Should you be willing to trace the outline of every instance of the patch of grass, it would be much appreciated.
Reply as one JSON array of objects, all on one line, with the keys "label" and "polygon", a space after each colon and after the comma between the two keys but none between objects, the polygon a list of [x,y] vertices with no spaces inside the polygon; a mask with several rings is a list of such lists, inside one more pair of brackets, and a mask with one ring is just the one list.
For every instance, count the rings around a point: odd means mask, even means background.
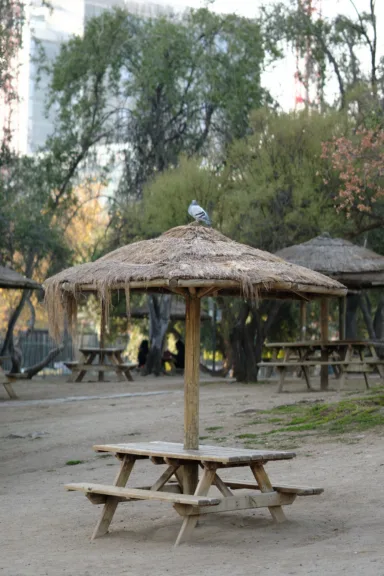
[{"label": "patch of grass", "polygon": [[221,426],[209,426],[211,427],[206,427],[205,430],[211,432],[219,430],[221,430],[224,428]]},{"label": "patch of grass", "polygon": [[65,465],[72,466],[84,463],[86,461],[80,460],[69,460],[65,463],[67,464]]},{"label": "patch of grass", "polygon": [[211,438],[208,436],[199,436],[199,440],[205,440]]},{"label": "patch of grass", "polygon": [[105,453],[107,454],[98,454],[97,453],[96,458],[104,459],[107,458],[111,458],[113,455],[109,453]]},{"label": "patch of grass", "polygon": [[214,440],[213,441],[221,443],[219,442],[223,442],[227,440],[227,437],[216,437],[212,439]]},{"label": "patch of grass", "polygon": [[236,436],[237,439],[252,439],[259,438],[260,436],[260,434],[249,433],[245,433]]},{"label": "patch of grass", "polygon": [[339,434],[356,431],[363,431],[378,426],[384,426],[384,393],[380,393],[359,397],[345,399],[333,404],[319,403],[312,405],[289,405],[277,407],[271,411],[272,413],[281,412],[287,415],[287,418],[281,422],[282,426],[270,431],[268,434],[274,434],[284,432],[297,432],[319,430],[317,431],[332,434]]}]

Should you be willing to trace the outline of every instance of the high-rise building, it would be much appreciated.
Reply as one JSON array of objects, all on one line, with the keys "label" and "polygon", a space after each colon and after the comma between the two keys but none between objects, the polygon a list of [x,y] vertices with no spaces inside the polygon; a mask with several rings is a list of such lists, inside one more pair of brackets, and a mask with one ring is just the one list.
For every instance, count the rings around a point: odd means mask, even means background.
[{"label": "high-rise building", "polygon": [[54,125],[54,109],[47,115],[46,109],[49,78],[47,74],[38,72],[37,58],[41,50],[45,52],[48,62],[52,62],[59,53],[61,44],[74,35],[82,35],[88,20],[115,6],[124,7],[134,14],[146,17],[156,17],[167,14],[184,12],[187,8],[174,4],[158,4],[144,1],[124,0],[50,0],[51,7],[44,6],[42,0],[29,0],[26,7],[26,23],[24,27],[22,47],[14,64],[16,88],[20,98],[18,102],[13,102],[11,109],[4,111],[7,116],[6,120],[12,132],[12,143],[16,152],[27,154],[35,153],[44,145],[48,136],[52,133]]}]

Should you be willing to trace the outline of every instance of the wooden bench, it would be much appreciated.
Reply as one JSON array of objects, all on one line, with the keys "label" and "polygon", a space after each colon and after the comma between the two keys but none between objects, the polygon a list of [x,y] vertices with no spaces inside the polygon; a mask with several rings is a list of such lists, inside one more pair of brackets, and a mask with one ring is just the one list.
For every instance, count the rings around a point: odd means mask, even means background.
[{"label": "wooden bench", "polygon": [[130,373],[131,370],[137,367],[136,363],[103,364],[88,364],[82,363],[75,361],[64,362],[64,365],[71,370],[74,377],[83,373],[92,371],[99,372],[114,372],[119,375],[120,374],[124,374],[128,380],[133,381],[133,379]]},{"label": "wooden bench", "polygon": [[108,485],[82,482],[84,483],[72,483],[65,486],[68,491],[80,491],[91,495],[95,494],[107,496],[117,497],[120,501],[129,500],[155,500],[179,504],[195,506],[214,506],[220,504],[221,498],[217,497],[197,496],[178,493],[170,493],[165,491],[137,488],[125,488]]},{"label": "wooden bench", "polygon": [[267,366],[276,368],[279,373],[279,380],[278,393],[282,392],[284,384],[286,371],[291,368],[297,369],[298,368],[302,369],[308,390],[313,390],[310,381],[309,368],[317,366],[332,366],[339,367],[341,370],[339,381],[339,391],[344,381],[344,375],[347,366],[353,363],[349,361],[330,360],[328,361],[314,360],[296,360],[294,361],[284,361],[262,362],[258,363],[258,367],[262,367]]},{"label": "wooden bench", "polygon": [[[106,504],[113,501],[117,504],[122,502],[142,500],[153,500],[171,503],[180,516],[184,517],[206,515],[212,513],[280,506],[292,504],[298,495],[313,495],[322,493],[322,489],[308,488],[304,489],[291,487],[286,489],[273,490],[268,493],[261,493],[259,488],[254,484],[243,482],[241,488],[249,487],[256,492],[234,496],[227,487],[226,496],[206,496],[184,494],[171,489],[171,485],[165,485],[159,490],[136,488],[129,488],[85,482],[81,483],[72,483],[65,486],[68,491],[82,491],[93,504]],[[216,480],[224,492],[223,485],[227,484],[216,475]]]}]

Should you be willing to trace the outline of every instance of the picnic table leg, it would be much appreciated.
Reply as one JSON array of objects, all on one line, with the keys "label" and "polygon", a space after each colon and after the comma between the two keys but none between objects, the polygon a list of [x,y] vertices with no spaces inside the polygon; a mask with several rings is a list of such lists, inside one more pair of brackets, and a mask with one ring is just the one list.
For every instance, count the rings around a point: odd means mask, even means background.
[{"label": "picnic table leg", "polygon": [[309,390],[313,390],[313,389],[310,382],[309,367],[307,366],[303,366],[302,369],[306,383],[307,387]]},{"label": "picnic table leg", "polygon": [[[338,381],[338,392],[339,392],[343,389],[345,384],[347,364],[342,365],[342,363],[339,368],[340,368],[340,375]],[[353,354],[352,346],[348,346],[345,353],[343,360],[345,362],[351,362]]]},{"label": "picnic table leg", "polygon": [[[372,355],[372,358],[378,361],[380,360],[378,356],[374,345],[370,345],[369,348]],[[376,364],[378,365],[375,365],[382,379],[384,379],[384,366],[380,364]]]},{"label": "picnic table leg", "polygon": [[[366,387],[366,389],[370,389],[369,388],[368,374],[364,371],[363,373],[364,378]],[[360,347],[359,350],[359,356],[362,363],[364,362],[364,354],[362,349]],[[364,367],[362,369],[364,370]]]},{"label": "picnic table leg", "polygon": [[18,399],[18,397],[14,391],[12,385],[10,381],[5,381],[7,382],[3,382],[3,385],[10,399]]},{"label": "picnic table leg", "polygon": [[284,383],[285,377],[285,366],[278,366],[277,369],[279,373],[279,380],[278,393],[281,393],[283,390]]},{"label": "picnic table leg", "polygon": [[[199,496],[203,496],[207,495],[210,488],[215,478],[216,472],[216,466],[211,469],[205,468],[196,488],[194,495]],[[182,524],[181,528],[174,546],[177,546],[188,539],[191,534],[197,523],[199,518],[199,514],[193,514],[185,517]]]},{"label": "picnic table leg", "polygon": [[118,353],[112,353],[110,356],[111,364],[116,367],[115,373],[116,372],[117,381],[123,381],[127,379],[123,375],[122,371],[118,370],[119,363],[122,363],[122,359],[118,357]]},{"label": "picnic table leg", "polygon": [[[251,465],[251,469],[254,476],[260,489],[260,491],[264,493],[269,492],[273,492],[273,488],[268,476],[262,464],[256,463],[258,464]],[[281,506],[268,507],[273,519],[278,523],[283,523],[286,519],[284,512]]]},{"label": "picnic table leg", "polygon": [[[91,353],[90,353],[84,364],[88,365],[92,364],[93,361],[96,355],[97,354],[93,352]],[[86,373],[86,371],[84,371],[80,370],[80,371],[76,378],[75,377],[75,382],[81,382]]]},{"label": "picnic table leg", "polygon": [[[118,500],[116,497],[108,496],[104,505],[101,516],[95,528],[91,538],[92,540],[107,533],[110,524],[112,520],[118,504]],[[127,454],[123,459],[121,463],[120,469],[114,481],[114,486],[121,487],[125,487],[134,465],[136,458]]]},{"label": "picnic table leg", "polygon": [[[132,376],[129,368],[127,369],[125,369],[121,370],[120,374],[122,375],[122,379],[131,382],[135,381],[134,380]],[[115,356],[119,364],[123,364],[124,363],[121,355],[121,352],[117,352],[116,351]]]}]

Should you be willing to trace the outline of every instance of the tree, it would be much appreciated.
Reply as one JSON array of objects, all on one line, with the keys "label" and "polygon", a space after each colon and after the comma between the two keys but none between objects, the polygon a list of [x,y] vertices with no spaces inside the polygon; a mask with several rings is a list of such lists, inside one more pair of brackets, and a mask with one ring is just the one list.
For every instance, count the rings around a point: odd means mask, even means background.
[{"label": "tree", "polygon": [[[305,83],[309,81],[317,83],[321,99],[321,108],[326,107],[324,88],[331,79],[335,79],[338,86],[340,107],[345,109],[350,101],[349,94],[361,85],[369,85],[374,96],[376,109],[379,103],[377,98],[382,91],[383,71],[378,59],[377,48],[377,21],[375,7],[375,0],[366,0],[369,11],[358,11],[354,0],[349,0],[356,17],[351,17],[341,14],[331,19],[313,12],[307,0],[287,0],[287,2],[275,2],[272,6],[266,5],[263,9],[263,32],[283,50],[287,45],[298,52],[301,57],[308,56],[309,50],[308,77],[300,79]],[[364,54],[369,57],[369,69],[365,71]]]},{"label": "tree", "polygon": [[[258,22],[234,16],[220,16],[203,9],[189,12],[181,21],[175,18],[140,19],[123,10],[106,12],[88,24],[83,38],[75,38],[63,46],[51,70],[52,77],[50,103],[58,112],[58,120],[55,133],[46,145],[72,181],[87,162],[87,170],[102,148],[105,152],[102,164],[105,176],[110,173],[113,160],[120,157],[122,175],[114,200],[110,204],[110,247],[155,234],[154,227],[143,226],[141,197],[145,184],[168,168],[177,166],[180,155],[207,154],[212,147],[223,152],[234,138],[243,136],[248,128],[248,116],[251,109],[259,107],[266,97],[260,85],[260,74],[264,53]],[[151,297],[151,320],[153,347],[160,354],[156,326],[162,334],[170,316],[159,311],[170,309],[162,297]],[[160,361],[158,357],[150,362],[157,367]],[[67,182],[63,181],[64,189],[68,197]]]},{"label": "tree", "polygon": [[[349,225],[347,218],[336,213],[334,208],[338,179],[336,174],[324,182],[324,169],[330,166],[330,161],[322,157],[321,142],[332,135],[348,133],[348,118],[341,113],[317,114],[278,114],[265,108],[252,114],[248,136],[233,143],[227,150],[224,166],[216,168],[215,163],[196,158],[182,159],[177,168],[171,169],[157,176],[144,189],[144,221],[149,229],[157,231],[188,222],[187,207],[193,197],[210,212],[214,226],[236,240],[273,252],[287,245],[304,241],[326,230],[337,233],[347,230]],[[225,309],[221,341],[231,359],[236,377],[243,381],[255,380],[265,338],[287,314],[287,306],[275,301],[263,301],[258,307],[249,302],[221,300],[220,305]]]},{"label": "tree", "polygon": [[11,137],[10,119],[12,103],[18,96],[15,86],[15,79],[17,75],[17,70],[18,64],[16,58],[21,45],[22,37],[22,30],[25,18],[24,7],[24,2],[17,0],[0,0],[0,106],[4,115],[3,122],[0,146],[0,168],[6,160]]},{"label": "tree", "polygon": [[[181,21],[174,18],[140,19],[123,10],[107,12],[89,22],[83,38],[75,38],[64,45],[51,70],[52,77],[50,103],[58,109],[58,121],[55,134],[47,146],[55,148],[62,161],[73,163],[73,176],[84,160],[96,152],[96,146],[102,146],[112,154],[104,156],[104,169],[110,169],[110,160],[118,150],[122,171],[117,199],[124,202],[129,211],[131,198],[140,198],[144,184],[157,173],[177,163],[181,153],[191,154],[206,153],[211,146],[221,147],[246,133],[250,109],[259,107],[266,97],[260,85],[260,73],[264,55],[259,26],[257,22],[234,16],[220,16],[203,9],[189,12]],[[117,203],[111,210],[120,213],[121,208]]]},{"label": "tree", "polygon": [[338,190],[338,209],[347,213],[348,217],[354,219],[359,233],[383,226],[384,222],[384,129],[375,130],[363,128],[358,130],[350,137],[343,136],[323,143],[323,158],[330,159],[332,169],[337,173],[340,180],[340,186]]}]

